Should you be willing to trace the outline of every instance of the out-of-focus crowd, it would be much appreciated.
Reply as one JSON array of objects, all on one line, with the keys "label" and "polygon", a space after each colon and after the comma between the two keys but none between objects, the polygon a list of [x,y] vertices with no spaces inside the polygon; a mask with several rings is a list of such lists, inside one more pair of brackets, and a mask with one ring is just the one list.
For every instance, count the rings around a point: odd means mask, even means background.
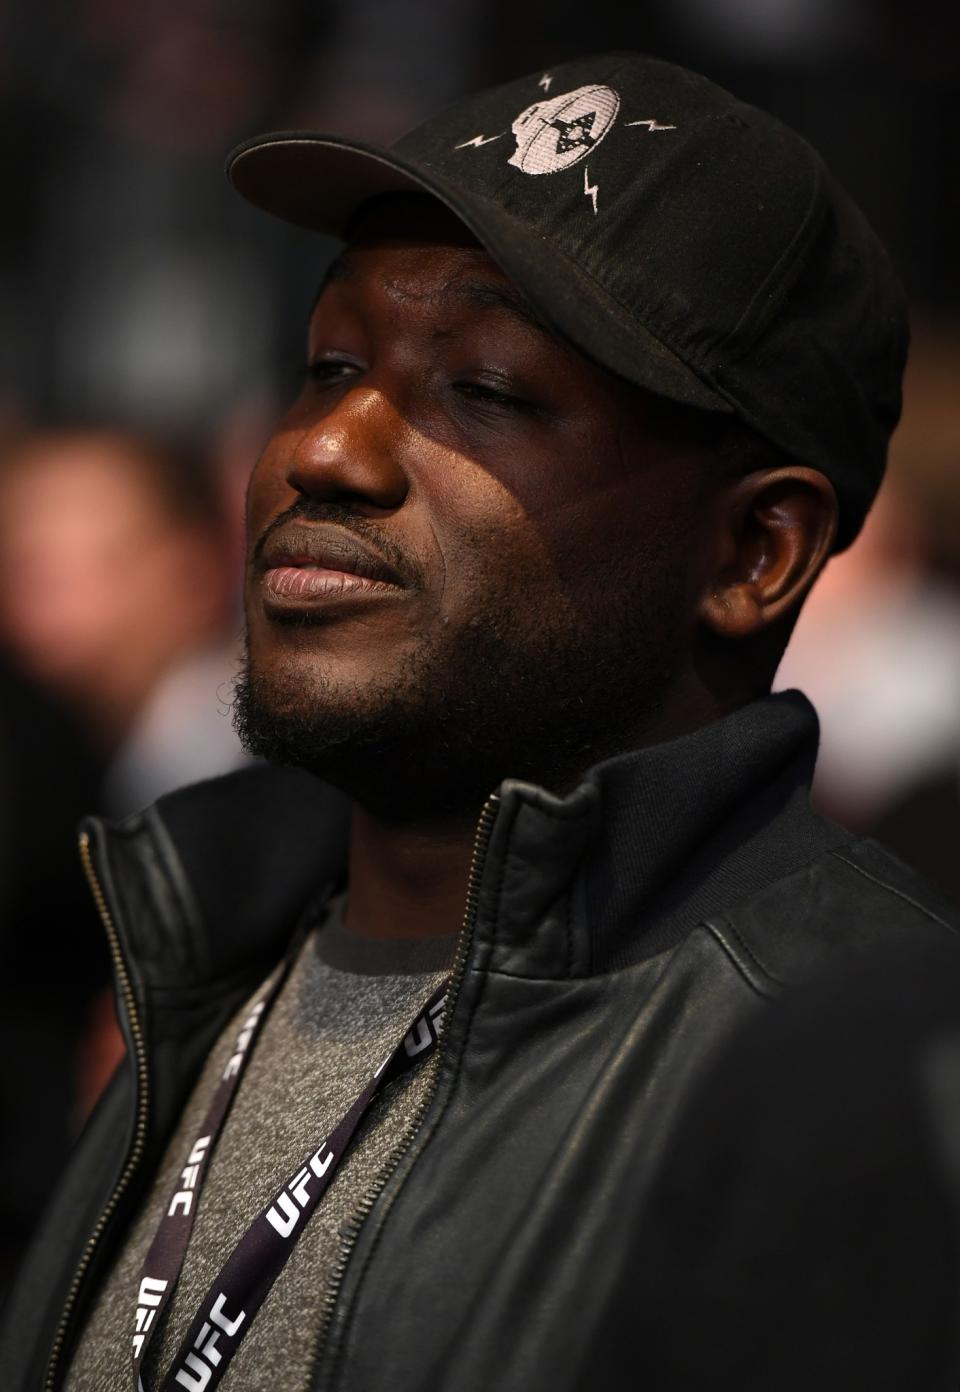
[{"label": "out-of-focus crowd", "polygon": [[777,684],[802,686],[820,708],[824,737],[816,793],[825,810],[878,835],[960,897],[960,343],[960,201],[951,169],[960,129],[960,16],[945,2],[891,0],[872,14],[849,0],[671,0],[671,5],[522,0],[352,0],[350,5],[289,0],[176,0],[154,8],[101,0],[31,6],[21,1],[0,6],[0,128],[5,212],[0,231],[0,1293],[32,1218],[122,1048],[112,1012],[108,951],[76,857],[76,823],[87,812],[126,817],[170,788],[233,768],[242,758],[228,711],[239,640],[243,485],[273,416],[291,392],[307,307],[331,248],[321,240],[272,223],[243,205],[226,189],[219,163],[233,142],[264,128],[331,128],[362,139],[389,140],[461,92],[593,49],[639,47],[697,68],[788,119],[818,145],[890,245],[917,307],[915,348],[889,480],[861,541],[830,564],[792,641]]},{"label": "out-of-focus crowd", "polygon": [[800,686],[812,699],[821,718],[821,744],[814,793],[821,809],[843,822],[877,836],[960,902],[960,392],[960,331],[915,319],[902,422],[894,439],[887,478],[858,543],[831,562],[809,598],[778,673],[777,687]]}]

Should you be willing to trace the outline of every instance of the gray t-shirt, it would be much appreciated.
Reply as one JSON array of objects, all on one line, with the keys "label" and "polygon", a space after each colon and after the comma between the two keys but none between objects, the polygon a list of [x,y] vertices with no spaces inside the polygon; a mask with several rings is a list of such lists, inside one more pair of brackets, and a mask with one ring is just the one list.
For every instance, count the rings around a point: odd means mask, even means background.
[{"label": "gray t-shirt", "polygon": [[[301,1162],[329,1134],[450,969],[457,937],[410,940],[359,939],[343,930],[341,904],[335,904],[322,927],[308,937],[260,1033],[209,1165],[179,1283],[147,1352],[142,1375],[147,1392],[159,1387],[209,1286],[252,1221]],[[377,1180],[426,1098],[437,1060],[435,1055],[388,1087],[372,1107],[221,1382],[224,1392],[260,1392],[269,1386],[288,1392],[306,1392],[316,1358],[325,1296],[349,1218]],[[66,1392],[116,1392],[130,1385],[135,1310],[142,1263],[241,1026],[247,1005],[223,1031],[189,1100],[136,1220],[93,1304],[66,1378]]]}]

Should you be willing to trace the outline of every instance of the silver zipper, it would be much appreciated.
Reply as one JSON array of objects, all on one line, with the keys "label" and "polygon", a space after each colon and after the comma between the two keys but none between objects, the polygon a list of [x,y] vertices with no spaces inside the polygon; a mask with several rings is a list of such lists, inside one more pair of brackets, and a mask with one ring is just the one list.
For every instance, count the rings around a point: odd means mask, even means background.
[{"label": "silver zipper", "polygon": [[[366,1219],[407,1152],[432,1102],[439,1082],[440,1064],[445,1052],[446,1033],[442,1031],[434,1058],[433,1077],[424,1099],[371,1189],[367,1192],[342,1229],[344,1239],[329,1280],[323,1302],[319,1331],[315,1342],[312,1367],[316,1368],[323,1353],[336,1305],[354,1247]],[[461,987],[476,922],[480,884],[490,838],[500,802],[499,793],[492,793],[484,805],[476,828],[469,872],[464,913],[451,975],[445,1011],[449,1020]]]},{"label": "silver zipper", "polygon": [[45,1386],[47,1392],[54,1392],[60,1357],[78,1293],[103,1233],[141,1160],[145,1145],[149,1099],[149,1079],[142,1027],[137,1013],[135,997],[114,921],[93,864],[89,832],[83,831],[79,838],[79,851],[85,875],[106,933],[117,978],[129,1020],[137,1078],[137,1106],[134,1139],[123,1171],[83,1251],[68,1292],[48,1362]]}]

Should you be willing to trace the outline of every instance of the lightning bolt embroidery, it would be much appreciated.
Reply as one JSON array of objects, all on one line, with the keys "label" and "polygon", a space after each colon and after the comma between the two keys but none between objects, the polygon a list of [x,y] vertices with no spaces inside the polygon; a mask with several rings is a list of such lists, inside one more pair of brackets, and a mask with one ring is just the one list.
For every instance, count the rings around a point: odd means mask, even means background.
[{"label": "lightning bolt embroidery", "polygon": [[587,167],[585,165],[584,170],[584,195],[591,197],[594,215],[597,215],[597,198],[599,190],[599,185],[590,185]]},{"label": "lightning bolt embroidery", "polygon": [[478,148],[488,143],[498,140],[505,133],[501,133],[491,137],[487,137],[479,135],[453,147],[458,150],[469,147],[474,147]]},{"label": "lightning bolt embroidery", "polygon": [[545,94],[549,92],[550,87],[553,80],[552,74],[545,73],[538,82],[538,86],[544,90]]},{"label": "lightning bolt embroidery", "polygon": [[676,125],[662,124],[653,119],[645,119],[625,123],[626,126],[644,126],[651,132],[671,130],[677,129]]}]

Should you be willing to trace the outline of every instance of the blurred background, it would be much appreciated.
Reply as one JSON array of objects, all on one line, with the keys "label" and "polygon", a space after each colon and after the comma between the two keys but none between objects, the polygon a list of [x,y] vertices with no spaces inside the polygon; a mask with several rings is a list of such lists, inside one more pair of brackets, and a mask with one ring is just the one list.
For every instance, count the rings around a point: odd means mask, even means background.
[{"label": "blurred background", "polygon": [[816,794],[824,811],[879,836],[960,898],[960,255],[960,7],[950,0],[594,0],[587,8],[570,0],[174,0],[152,7],[123,0],[0,1],[0,619],[0,1293],[25,1235],[22,1224],[49,1187],[68,1144],[117,1058],[106,947],[78,869],[75,823],[87,811],[123,816],[175,785],[232,768],[242,759],[228,717],[237,640],[242,489],[274,416],[295,391],[307,310],[331,247],[255,212],[227,189],[221,163],[232,143],[266,128],[316,128],[386,142],[468,90],[590,51],[629,46],[689,65],[785,119],[819,148],[885,239],[913,300],[915,345],[888,483],[859,543],[829,566],[796,632],[777,683],[805,688],[822,713],[823,748]]}]

